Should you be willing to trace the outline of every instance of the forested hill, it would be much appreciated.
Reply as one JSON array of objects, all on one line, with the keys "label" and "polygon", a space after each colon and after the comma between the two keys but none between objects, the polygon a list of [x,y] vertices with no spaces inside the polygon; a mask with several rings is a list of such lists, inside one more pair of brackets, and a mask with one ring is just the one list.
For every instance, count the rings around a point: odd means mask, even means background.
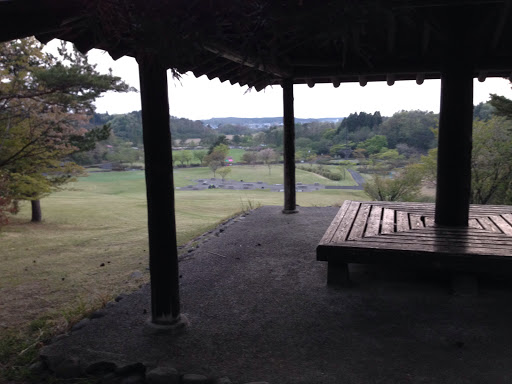
[{"label": "forested hill", "polygon": [[[95,114],[92,123],[98,125],[109,123],[112,131],[115,136],[121,139],[131,142],[135,146],[142,146],[142,120],[141,111],[134,111],[129,113],[112,115],[106,114]],[[216,136],[215,130],[199,121],[194,121],[184,118],[179,118],[172,116],[170,118],[171,133],[174,140],[180,140],[194,138],[205,138],[209,136]]]},{"label": "forested hill", "polygon": [[[225,117],[223,118],[213,118],[206,120],[201,120],[205,125],[209,125],[215,128],[222,125],[242,125],[256,128],[272,126],[273,125],[281,125],[283,122],[283,117],[274,117],[252,118]],[[332,118],[329,117],[325,118],[295,118],[295,123],[327,122],[331,122],[336,123],[342,121],[344,117],[336,117]]]},{"label": "forested hill", "polygon": [[[277,125],[282,125],[282,117],[254,118],[237,118],[233,117],[223,118],[214,118],[207,120],[197,121],[171,116],[170,119],[171,133],[174,140],[184,140],[194,138],[200,138],[202,139],[220,134],[246,134],[250,133],[251,129],[266,128]],[[135,146],[142,146],[142,122],[141,111],[133,111],[129,113],[112,115],[106,114],[95,114],[92,123],[96,125],[110,124],[112,131],[116,137],[131,142]],[[314,119],[296,118],[295,123],[300,124],[315,122],[326,122],[337,123],[343,120],[343,118],[326,118]]]}]

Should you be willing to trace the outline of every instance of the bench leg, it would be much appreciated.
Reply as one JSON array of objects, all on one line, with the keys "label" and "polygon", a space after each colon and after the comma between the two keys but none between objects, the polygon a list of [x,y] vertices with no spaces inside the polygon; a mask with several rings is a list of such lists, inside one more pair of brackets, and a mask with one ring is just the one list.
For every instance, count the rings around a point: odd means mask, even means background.
[{"label": "bench leg", "polygon": [[349,271],[347,263],[338,262],[334,261],[328,261],[327,276],[327,284],[335,286],[342,286],[346,287],[350,285]]}]

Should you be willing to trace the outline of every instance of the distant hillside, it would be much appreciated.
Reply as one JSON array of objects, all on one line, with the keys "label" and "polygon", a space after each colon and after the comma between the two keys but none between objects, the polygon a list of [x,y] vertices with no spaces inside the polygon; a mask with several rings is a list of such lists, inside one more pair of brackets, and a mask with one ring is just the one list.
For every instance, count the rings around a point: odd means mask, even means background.
[{"label": "distant hillside", "polygon": [[[216,128],[222,125],[230,124],[235,125],[243,125],[248,126],[252,128],[259,128],[282,124],[284,118],[280,117],[247,118],[229,117],[223,118],[213,118],[206,120],[201,120],[205,125],[209,125],[214,128]],[[323,122],[340,122],[345,118],[341,117],[337,117],[335,118],[295,118],[295,123]]]}]

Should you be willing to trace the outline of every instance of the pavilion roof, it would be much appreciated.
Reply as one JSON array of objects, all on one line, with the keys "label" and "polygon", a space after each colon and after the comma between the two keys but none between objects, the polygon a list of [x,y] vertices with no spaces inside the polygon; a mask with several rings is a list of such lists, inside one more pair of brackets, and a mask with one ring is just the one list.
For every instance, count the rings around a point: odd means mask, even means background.
[{"label": "pavilion roof", "polygon": [[56,38],[73,42],[79,50],[85,52],[93,48],[105,49],[115,59],[126,55],[136,57],[142,49],[157,52],[166,66],[180,73],[191,71],[198,77],[202,75],[253,87],[258,91],[269,85],[278,84],[285,78],[292,78],[295,83],[328,83],[380,81],[417,80],[439,78],[444,65],[455,59],[473,68],[475,77],[509,77],[512,72],[512,17],[510,0],[452,0],[321,0],[28,0],[0,0],[0,41],[34,35],[43,42]]}]

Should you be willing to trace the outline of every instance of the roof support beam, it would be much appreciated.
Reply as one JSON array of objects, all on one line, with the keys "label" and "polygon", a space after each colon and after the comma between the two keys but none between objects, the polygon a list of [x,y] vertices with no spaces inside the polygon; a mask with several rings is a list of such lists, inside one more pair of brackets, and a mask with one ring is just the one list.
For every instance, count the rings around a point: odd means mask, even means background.
[{"label": "roof support beam", "polygon": [[250,57],[246,57],[225,47],[221,47],[210,45],[205,45],[204,49],[226,59],[239,64],[257,69],[263,72],[271,74],[278,77],[284,78],[290,76],[287,72],[273,65],[269,64],[263,64],[258,62]]},{"label": "roof support beam", "polygon": [[453,61],[446,66],[441,75],[441,99],[439,125],[438,150],[437,181],[435,219],[436,225],[449,226],[468,226],[471,180],[472,121],[473,113],[473,69],[465,64],[463,59]]},{"label": "roof support beam", "polygon": [[179,281],[178,260],[175,217],[174,184],[173,179],[172,152],[169,117],[169,109],[166,68],[157,55],[148,53],[144,53],[138,56],[141,92],[143,133],[148,219],[149,251],[149,259],[151,282],[151,303],[152,315],[150,324],[172,330],[184,328],[184,320],[180,314]]},{"label": "roof support beam", "polygon": [[295,171],[295,133],[293,83],[293,79],[286,79],[282,82],[283,94],[283,102],[284,144],[284,206],[283,213],[287,214],[296,213],[296,194]]},{"label": "roof support beam", "polygon": [[506,22],[509,16],[512,3],[512,1],[510,0],[505,0],[505,3],[499,19],[496,24],[496,29],[494,32],[493,39],[492,37],[491,45],[492,49],[496,49],[498,46],[501,39]]}]

